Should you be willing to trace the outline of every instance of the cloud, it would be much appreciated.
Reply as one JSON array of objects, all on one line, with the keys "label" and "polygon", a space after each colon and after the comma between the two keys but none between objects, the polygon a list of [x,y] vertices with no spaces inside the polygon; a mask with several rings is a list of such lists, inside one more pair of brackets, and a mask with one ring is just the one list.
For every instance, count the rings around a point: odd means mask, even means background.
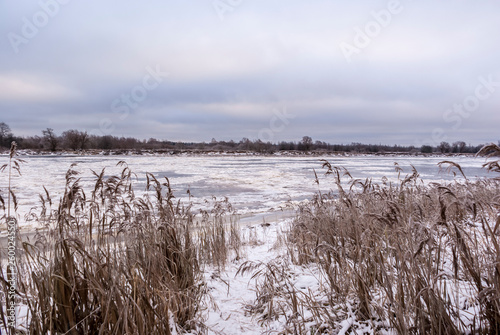
[{"label": "cloud", "polygon": [[71,89],[55,82],[52,82],[50,79],[27,75],[22,75],[18,76],[12,75],[0,75],[0,101],[7,102],[43,102],[56,103],[61,101],[78,100],[81,96],[80,92]]},{"label": "cloud", "polygon": [[[348,62],[339,46],[341,42],[353,43],[358,28],[363,29],[374,19],[373,13],[387,9],[388,1],[335,2],[320,0],[310,3],[292,0],[285,5],[262,0],[244,1],[225,14],[222,22],[210,1],[194,0],[188,3],[172,0],[153,0],[147,3],[117,1],[72,1],[61,7],[27,44],[20,45],[18,54],[14,53],[7,37],[8,32],[21,34],[25,17],[29,20],[42,8],[37,0],[4,2],[0,19],[0,79],[0,109],[9,111],[0,122],[8,122],[16,134],[39,133],[40,129],[51,127],[60,132],[72,128],[99,129],[102,120],[111,120],[115,135],[191,140],[256,138],[261,130],[268,127],[275,108],[285,107],[297,117],[282,131],[275,134],[274,141],[298,139],[305,135],[328,141],[371,141],[409,144],[427,140],[434,128],[443,128],[450,141],[462,138],[471,142],[494,141],[498,135],[487,120],[498,120],[500,89],[483,102],[476,113],[455,130],[443,118],[444,111],[474,92],[479,76],[491,75],[500,81],[498,66],[500,47],[492,37],[500,28],[496,15],[500,9],[499,2],[483,1],[479,7],[476,3],[446,0],[441,2],[400,0],[403,9]],[[147,67],[158,66],[171,74],[123,119],[112,109],[113,101],[142,83]]]}]

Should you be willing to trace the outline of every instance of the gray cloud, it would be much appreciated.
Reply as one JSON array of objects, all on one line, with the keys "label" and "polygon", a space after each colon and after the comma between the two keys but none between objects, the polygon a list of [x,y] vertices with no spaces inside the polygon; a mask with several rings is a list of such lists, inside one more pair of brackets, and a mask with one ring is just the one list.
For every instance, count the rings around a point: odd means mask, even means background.
[{"label": "gray cloud", "polygon": [[[348,61],[339,46],[342,42],[354,44],[358,28],[363,30],[376,19],[374,15],[388,9],[390,1],[359,1],[354,3],[320,0],[308,3],[292,0],[284,4],[266,1],[243,1],[221,19],[210,1],[183,2],[167,0],[138,3],[54,0],[4,2],[0,17],[0,96],[1,121],[9,124],[18,135],[39,134],[41,129],[51,127],[61,132],[72,127],[102,132],[103,119],[113,135],[176,140],[208,141],[212,138],[238,140],[243,137],[256,138],[263,128],[269,127],[275,108],[285,107],[295,118],[274,134],[273,140],[298,140],[304,135],[327,141],[347,143],[351,141],[408,144],[433,142],[432,131],[441,128],[447,141],[462,140],[473,143],[497,141],[498,131],[491,125],[499,122],[500,85],[467,117],[462,117],[460,126],[446,118],[446,110],[473,94],[480,82],[478,78],[492,76],[495,82],[500,82],[499,56],[500,48],[494,37],[500,26],[497,15],[500,5],[494,0],[477,3],[463,2],[400,1],[401,12],[391,16],[390,22]],[[138,94],[150,67],[170,72],[156,88],[146,90],[146,97],[120,115],[112,104],[124,95]]]}]

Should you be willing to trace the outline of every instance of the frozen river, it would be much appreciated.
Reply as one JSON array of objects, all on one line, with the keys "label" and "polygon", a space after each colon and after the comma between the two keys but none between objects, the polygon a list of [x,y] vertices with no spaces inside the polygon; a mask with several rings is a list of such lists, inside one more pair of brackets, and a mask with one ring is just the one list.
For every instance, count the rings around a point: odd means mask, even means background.
[{"label": "frozen river", "polygon": [[[30,209],[39,205],[38,194],[43,193],[43,185],[49,191],[54,201],[59,199],[64,192],[65,174],[71,164],[77,163],[76,169],[81,173],[82,183],[88,192],[95,179],[90,170],[98,172],[105,168],[106,176],[120,173],[123,168],[116,165],[120,161],[125,161],[137,177],[135,184],[136,195],[145,190],[145,172],[153,173],[157,178],[169,177],[176,198],[188,203],[187,189],[190,190],[195,211],[206,206],[205,199],[211,200],[213,195],[219,199],[227,197],[240,214],[250,213],[255,214],[277,210],[289,201],[296,202],[311,198],[318,188],[315,182],[313,168],[317,173],[321,183],[319,187],[323,193],[334,188],[333,178],[329,176],[325,177],[320,159],[327,159],[332,165],[345,167],[356,178],[372,178],[373,182],[380,183],[384,175],[391,181],[397,181],[398,175],[393,166],[396,161],[404,170],[402,177],[411,172],[410,164],[414,165],[425,182],[451,180],[452,176],[440,171],[436,163],[450,158],[446,157],[340,156],[308,157],[276,156],[231,156],[227,155],[168,156],[32,156],[20,157],[26,161],[22,166],[22,176],[14,178],[13,187],[19,202],[18,216],[21,226],[25,225],[24,217]],[[485,162],[484,158],[463,157],[452,157],[451,159],[462,166],[468,178],[487,176],[481,165]],[[0,175],[0,191],[5,200],[7,195],[8,176],[5,170]],[[8,162],[8,156],[0,156],[0,166]]]}]

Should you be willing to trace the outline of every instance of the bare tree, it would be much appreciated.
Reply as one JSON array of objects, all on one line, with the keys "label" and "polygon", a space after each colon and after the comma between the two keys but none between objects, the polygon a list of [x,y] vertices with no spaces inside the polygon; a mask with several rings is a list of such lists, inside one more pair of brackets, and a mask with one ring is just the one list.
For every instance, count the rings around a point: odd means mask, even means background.
[{"label": "bare tree", "polygon": [[0,124],[0,146],[4,146],[9,147],[10,145],[10,140],[12,140],[13,135],[10,128],[6,123],[2,122]]},{"label": "bare tree", "polygon": [[432,146],[428,145],[422,145],[421,150],[422,153],[432,153],[433,151],[433,150]]},{"label": "bare tree", "polygon": [[56,134],[54,132],[52,128],[46,128],[48,129],[42,131],[43,137],[44,142],[46,143],[51,151],[56,151],[59,144],[60,140]]},{"label": "bare tree", "polygon": [[303,136],[302,140],[300,144],[301,144],[304,151],[308,151],[312,149],[313,145],[313,141],[311,137],[307,136]]},{"label": "bare tree", "polygon": [[463,141],[457,141],[452,144],[453,152],[462,153],[463,153],[466,146],[466,143]]},{"label": "bare tree", "polygon": [[239,143],[238,148],[242,150],[250,150],[251,148],[251,142],[248,138],[244,137]]},{"label": "bare tree", "polygon": [[451,147],[449,143],[443,141],[437,146],[438,150],[442,153],[446,153],[450,152]]},{"label": "bare tree", "polygon": [[62,137],[66,145],[70,148],[75,151],[78,150],[83,150],[89,140],[89,136],[88,136],[87,132],[84,132],[73,129],[72,129],[62,133]]},{"label": "bare tree", "polygon": [[83,150],[84,150],[87,144],[90,140],[90,138],[87,132],[86,131],[84,132],[80,132],[80,149]]}]

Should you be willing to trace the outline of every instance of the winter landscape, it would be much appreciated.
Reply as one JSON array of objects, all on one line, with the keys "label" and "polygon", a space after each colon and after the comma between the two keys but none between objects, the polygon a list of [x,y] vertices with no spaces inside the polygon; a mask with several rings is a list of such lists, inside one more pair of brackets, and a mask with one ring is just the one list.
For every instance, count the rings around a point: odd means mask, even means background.
[{"label": "winter landscape", "polygon": [[500,86],[499,1],[321,0],[306,1],[180,0],[120,1],[25,0],[0,2],[0,334],[67,335],[196,335],[441,334],[500,335]]},{"label": "winter landscape", "polygon": [[[10,181],[4,169],[1,191],[12,188],[22,246],[17,255],[17,273],[20,292],[16,309],[18,329],[31,333],[93,333],[94,329],[116,333],[290,334],[354,333],[358,334],[439,333],[472,333],[490,331],[498,319],[498,182],[494,180],[495,161],[470,156],[434,157],[346,155],[310,157],[236,155],[219,154],[207,156],[46,156],[2,157],[14,167],[17,159],[22,174],[14,173]],[[3,332],[7,329],[8,312],[3,310]],[[8,229],[2,230],[2,240],[8,241]],[[498,147],[492,145],[485,153],[495,153]],[[8,272],[3,272],[3,280],[8,281]],[[2,256],[3,267],[9,258]]]}]

